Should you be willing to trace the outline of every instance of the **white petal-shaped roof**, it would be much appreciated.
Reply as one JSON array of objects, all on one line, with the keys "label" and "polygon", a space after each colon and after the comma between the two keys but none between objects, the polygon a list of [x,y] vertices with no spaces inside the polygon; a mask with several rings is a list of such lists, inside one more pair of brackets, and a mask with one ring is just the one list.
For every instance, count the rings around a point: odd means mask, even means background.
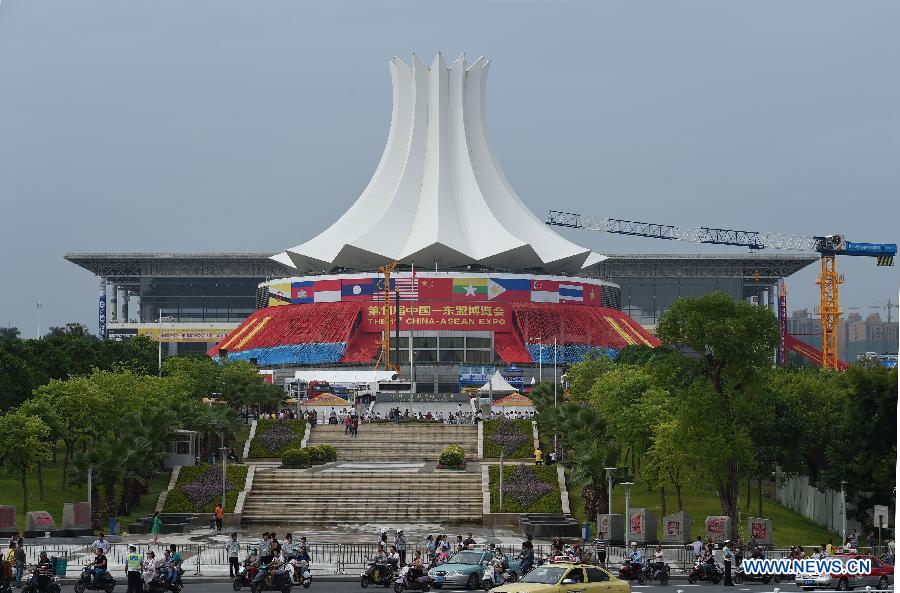
[{"label": "white petal-shaped roof", "polygon": [[541,269],[554,273],[575,271],[606,258],[561,237],[528,210],[503,175],[490,143],[486,125],[485,84],[490,63],[481,57],[467,68],[464,55],[448,66],[439,52],[429,69],[414,55],[411,67],[396,57],[390,63],[393,86],[393,108],[391,126],[383,156],[368,186],[345,214],[319,235],[272,258],[305,271],[329,270],[333,268],[368,269],[392,261],[446,269],[473,263],[506,270]]}]

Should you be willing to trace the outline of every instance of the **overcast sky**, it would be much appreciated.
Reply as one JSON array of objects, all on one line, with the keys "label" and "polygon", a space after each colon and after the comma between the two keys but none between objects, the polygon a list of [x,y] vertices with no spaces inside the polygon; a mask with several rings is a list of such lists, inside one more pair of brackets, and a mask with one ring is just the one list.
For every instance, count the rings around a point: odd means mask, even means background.
[{"label": "overcast sky", "polygon": [[[488,88],[488,121],[498,156],[517,193],[542,218],[549,208],[688,226],[706,225],[811,235],[843,233],[853,241],[898,242],[900,165],[900,5],[897,1],[807,1],[681,2],[496,0],[483,2],[236,0],[0,0],[0,325],[17,325],[28,338],[35,334],[35,301],[44,304],[44,326],[79,320],[96,330],[96,278],[62,259],[64,252],[280,251],[313,236],[338,217],[358,196],[378,162],[389,128],[391,92],[387,60],[416,53],[429,63],[435,51],[493,60]],[[841,259],[843,305],[863,307],[898,296],[898,268],[876,268],[872,259]],[[742,252],[741,248],[718,248],[574,231],[571,239],[602,253]],[[814,265],[789,280],[789,308],[812,307],[817,301]]]}]

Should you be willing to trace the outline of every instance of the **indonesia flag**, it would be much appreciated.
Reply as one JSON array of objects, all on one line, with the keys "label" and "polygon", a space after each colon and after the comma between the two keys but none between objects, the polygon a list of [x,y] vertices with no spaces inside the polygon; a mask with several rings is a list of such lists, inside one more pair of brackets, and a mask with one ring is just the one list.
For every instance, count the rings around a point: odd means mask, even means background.
[{"label": "indonesia flag", "polygon": [[584,289],[583,285],[565,284],[560,283],[558,291],[559,295],[559,302],[584,302],[583,293]]},{"label": "indonesia flag", "polygon": [[322,280],[316,281],[313,290],[313,302],[341,302],[341,280]]},{"label": "indonesia flag", "polygon": [[560,299],[559,288],[559,281],[537,280],[533,280],[531,288],[531,302],[537,302],[558,303]]}]

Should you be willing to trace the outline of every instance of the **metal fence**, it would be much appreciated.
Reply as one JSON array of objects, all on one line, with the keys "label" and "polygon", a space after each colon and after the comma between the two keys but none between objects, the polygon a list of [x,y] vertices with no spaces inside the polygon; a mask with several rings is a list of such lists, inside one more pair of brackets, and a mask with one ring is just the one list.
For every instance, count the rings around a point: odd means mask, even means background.
[{"label": "metal fence", "polygon": [[[345,575],[360,571],[364,568],[368,559],[374,556],[377,550],[377,544],[341,543],[311,543],[307,545],[313,569],[321,574],[332,574]],[[223,544],[178,544],[177,549],[182,555],[185,575],[202,576],[220,576],[228,574],[228,557]],[[88,544],[71,544],[43,546],[30,544],[25,546],[27,564],[35,564],[41,551],[46,551],[48,555],[67,559],[67,576],[80,574],[81,568],[93,560],[93,552]],[[663,550],[665,559],[674,573],[688,573],[694,561],[693,551],[687,546],[676,545],[664,545]],[[123,572],[129,544],[111,544],[107,557],[110,571]],[[617,569],[630,552],[623,546],[607,546],[607,567]],[[161,558],[167,546],[163,544],[135,544],[139,552],[145,553],[152,550],[157,558]],[[426,554],[425,544],[407,544],[407,559],[411,559],[417,551]],[[790,549],[780,548],[766,551],[769,558],[787,558]],[[539,556],[551,552],[548,545],[534,545],[535,555]],[[859,548],[859,553],[882,554],[887,548]],[[519,550],[518,546],[499,546],[507,555],[516,555]],[[585,548],[586,561],[595,561],[593,545]],[[654,546],[646,546],[641,550],[645,558],[652,554]],[[244,545],[244,556],[248,555],[254,544]]]}]

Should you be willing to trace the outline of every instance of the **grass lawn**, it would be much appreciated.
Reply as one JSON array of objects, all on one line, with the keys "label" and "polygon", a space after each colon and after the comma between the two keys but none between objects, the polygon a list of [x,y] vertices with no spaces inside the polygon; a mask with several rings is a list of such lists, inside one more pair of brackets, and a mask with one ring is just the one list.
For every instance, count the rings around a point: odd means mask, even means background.
[{"label": "grass lawn", "polygon": [[[52,514],[59,528],[61,524],[63,505],[67,502],[79,502],[87,500],[87,485],[70,486],[65,490],[61,489],[63,452],[60,448],[58,455],[58,464],[50,464],[43,469],[44,490],[44,500],[40,500],[36,472],[28,477],[28,509],[34,511],[46,511]],[[148,483],[148,493],[141,497],[140,505],[125,517],[119,517],[120,530],[130,523],[141,516],[152,514],[160,493],[169,483],[170,471],[163,471]],[[24,515],[21,485],[18,479],[4,475],[0,477],[0,505],[16,505],[16,524],[18,529],[24,529],[25,519]],[[101,489],[101,505],[104,503]]]},{"label": "grass lawn", "polygon": [[[763,504],[763,516],[772,520],[773,538],[774,545],[778,547],[787,547],[792,545],[817,546],[827,542],[829,538],[839,541],[840,537],[815,524],[771,499],[764,497]],[[682,489],[683,510],[691,516],[693,535],[703,534],[703,521],[706,516],[719,515],[721,512],[714,485],[698,483]],[[659,491],[650,491],[639,481],[632,487],[631,508],[646,508],[659,514],[658,534],[662,531],[661,501]],[[758,506],[758,490],[754,487],[751,494],[751,508],[749,513],[746,508],[746,484],[744,480],[738,507],[743,519],[738,532],[746,538],[746,517],[756,517]],[[569,485],[570,504],[573,516],[580,521],[585,521],[584,504],[580,488]],[[613,492],[613,513],[624,514],[624,488],[616,485]],[[672,513],[678,510],[674,490],[667,488],[667,513]]]}]

